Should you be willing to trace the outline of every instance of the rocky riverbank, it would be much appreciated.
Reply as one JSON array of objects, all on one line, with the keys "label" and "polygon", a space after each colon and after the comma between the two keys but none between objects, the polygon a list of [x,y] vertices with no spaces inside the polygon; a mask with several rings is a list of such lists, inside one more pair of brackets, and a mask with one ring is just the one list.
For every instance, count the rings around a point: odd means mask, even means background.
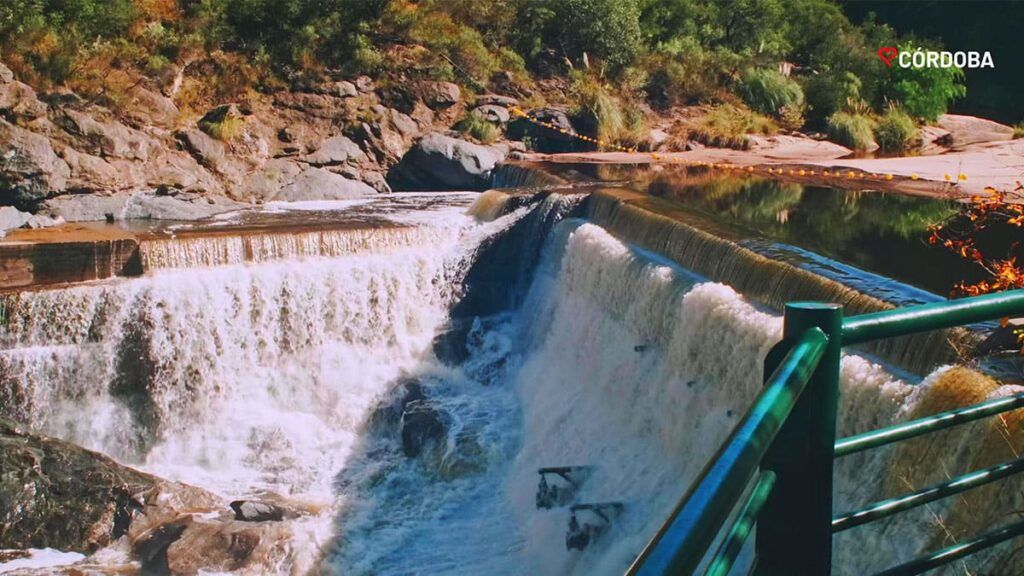
[{"label": "rocky riverbank", "polygon": [[156,81],[138,83],[117,105],[86,100],[70,92],[38,93],[0,64],[0,206],[0,228],[43,227],[65,222],[123,219],[198,219],[227,210],[266,202],[357,198],[398,189],[485,189],[492,169],[521,144],[486,145],[465,141],[449,128],[461,118],[473,113],[499,125],[509,120],[508,108],[517,100],[489,94],[468,100],[454,83],[426,81],[380,89],[368,76],[299,86],[271,94],[255,94],[246,101],[214,105],[200,117],[179,111],[174,101],[175,82],[162,85]]},{"label": "rocky riverbank", "polygon": [[[197,574],[199,570],[264,572],[273,568],[285,556],[299,554],[288,545],[302,519],[320,513],[320,507],[268,494],[229,502],[207,491],[186,484],[166,481],[117,463],[103,455],[57,439],[38,435],[19,424],[0,418],[0,556],[0,563],[28,556],[31,549],[50,549],[91,554],[103,548],[104,552],[74,564],[77,573]],[[317,551],[312,550],[309,558],[287,558],[308,568]]]}]

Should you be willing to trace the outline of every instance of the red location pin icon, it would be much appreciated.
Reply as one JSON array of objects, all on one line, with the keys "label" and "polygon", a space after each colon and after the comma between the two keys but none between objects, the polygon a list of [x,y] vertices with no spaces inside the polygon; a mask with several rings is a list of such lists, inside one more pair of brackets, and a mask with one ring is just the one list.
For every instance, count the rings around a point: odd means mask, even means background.
[{"label": "red location pin icon", "polygon": [[898,50],[896,47],[886,46],[878,49],[877,54],[880,59],[889,67],[892,67],[892,63],[898,55]]}]

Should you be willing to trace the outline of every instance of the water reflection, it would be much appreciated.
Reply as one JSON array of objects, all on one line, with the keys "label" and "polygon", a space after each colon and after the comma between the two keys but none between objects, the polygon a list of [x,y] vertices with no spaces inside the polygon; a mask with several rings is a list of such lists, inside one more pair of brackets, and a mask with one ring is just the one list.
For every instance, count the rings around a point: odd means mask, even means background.
[{"label": "water reflection", "polygon": [[956,213],[956,203],[946,200],[871,191],[853,191],[797,184],[746,176],[724,176],[681,170],[662,172],[637,181],[636,186],[652,194],[677,202],[688,211],[695,212],[734,232],[753,249],[777,257],[780,251],[789,252],[789,258],[813,260],[813,255],[799,256],[801,251],[787,250],[778,244],[793,246],[942,295],[948,294],[955,283],[964,279],[973,281],[982,277],[982,271],[946,251],[926,243],[929,226],[942,221]]}]

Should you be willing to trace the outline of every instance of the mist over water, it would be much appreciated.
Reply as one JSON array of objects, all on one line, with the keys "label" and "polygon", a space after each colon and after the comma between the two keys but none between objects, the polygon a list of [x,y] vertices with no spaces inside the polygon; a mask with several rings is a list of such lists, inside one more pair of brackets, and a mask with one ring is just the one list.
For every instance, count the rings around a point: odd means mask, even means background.
[{"label": "mist over water", "polygon": [[[0,337],[0,411],[10,416],[158,475],[205,487],[229,499],[266,490],[322,504],[322,514],[305,520],[278,572],[310,569],[332,574],[621,574],[760,391],[762,358],[782,333],[780,315],[655,255],[630,246],[597,225],[566,217],[574,204],[550,197],[484,224],[463,215],[465,205],[426,216],[414,212],[397,217],[435,239],[429,244],[386,241],[387,248],[312,258],[307,247],[277,260],[156,271],[147,277],[7,296],[3,302],[9,320]],[[466,320],[464,359],[437,358],[432,350],[433,338],[451,326],[450,310],[465,297],[465,280],[500,235],[513,234],[517,224],[544,247],[531,281],[512,299],[519,307]],[[933,390],[950,384],[944,368],[921,383],[870,358],[847,354],[842,365],[841,435],[911,418]],[[879,569],[935,543],[935,515],[953,522],[964,514],[954,505],[837,538],[838,573],[853,575]],[[536,510],[538,467],[588,465],[593,471],[576,495],[576,503],[619,502],[625,506],[608,531],[583,552],[565,550],[569,509]],[[853,508],[931,480],[925,473],[899,468],[911,455],[932,454],[938,445],[928,442],[841,461],[837,466],[837,509]],[[400,411],[393,408],[409,385],[421,389],[444,426],[444,435],[413,459],[403,454]],[[943,457],[944,471],[984,460],[985,429],[970,428],[954,433],[960,449]],[[1007,507],[1020,498],[1010,491],[991,497]],[[855,552],[867,546],[881,551],[869,558]],[[1005,388],[982,390],[982,395],[1007,393]]]}]

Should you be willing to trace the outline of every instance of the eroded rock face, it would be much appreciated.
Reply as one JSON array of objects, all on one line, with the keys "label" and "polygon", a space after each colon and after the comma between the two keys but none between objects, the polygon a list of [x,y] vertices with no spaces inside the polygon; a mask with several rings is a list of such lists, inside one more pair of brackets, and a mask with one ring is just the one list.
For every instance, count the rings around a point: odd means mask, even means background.
[{"label": "eroded rock face", "polygon": [[484,190],[489,187],[492,170],[507,156],[507,148],[499,146],[485,146],[437,133],[432,133],[420,139],[391,171],[388,178],[394,189],[458,190]]},{"label": "eroded rock face", "polygon": [[84,112],[70,109],[66,109],[55,117],[55,122],[70,134],[78,138],[82,145],[82,149],[92,154],[107,157],[120,158],[145,162],[148,158],[150,145],[149,139],[142,134],[114,121],[101,121]]},{"label": "eroded rock face", "polygon": [[[142,574],[198,574],[204,572],[241,571],[254,574],[268,573],[284,562],[298,567],[300,573],[311,568],[315,558],[304,558],[289,545],[294,535],[290,520],[321,512],[320,507],[269,494],[229,504],[217,495],[189,485],[164,480],[116,463],[107,457],[63,441],[38,435],[9,420],[0,419],[0,549],[49,548],[90,554],[105,547],[129,552],[132,559],[140,564]],[[121,564],[119,559],[101,555],[88,557],[65,569],[72,573],[136,573],[137,568]]]},{"label": "eroded rock face", "polygon": [[0,203],[9,204],[21,207],[30,207],[42,199],[65,190],[70,171],[66,162],[57,156],[48,138],[0,120]]},{"label": "eroded rock face", "polygon": [[13,120],[26,121],[42,117],[47,113],[47,105],[38,99],[36,92],[29,86],[14,79],[13,73],[4,65],[0,63],[0,115]]},{"label": "eroded rock face", "polygon": [[141,86],[136,86],[130,90],[120,109],[121,115],[137,128],[148,126],[154,126],[165,129],[173,129],[176,125],[180,113],[173,101],[162,94],[147,89]]}]

